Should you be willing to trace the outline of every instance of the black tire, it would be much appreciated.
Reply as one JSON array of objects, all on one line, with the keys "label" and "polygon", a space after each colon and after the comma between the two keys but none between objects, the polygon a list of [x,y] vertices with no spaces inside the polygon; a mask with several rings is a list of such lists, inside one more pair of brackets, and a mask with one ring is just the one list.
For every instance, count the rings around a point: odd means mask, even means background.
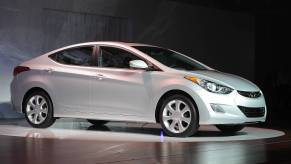
[{"label": "black tire", "polygon": [[96,126],[100,126],[105,124],[109,122],[110,121],[100,120],[96,120],[88,119],[87,121],[92,124]]},{"label": "black tire", "polygon": [[[23,105],[23,112],[24,110],[25,117],[27,121],[32,127],[39,128],[45,128],[49,127],[55,122],[56,118],[53,117],[53,105],[51,100],[49,96],[46,92],[39,90],[38,90],[30,93],[25,99]],[[36,124],[30,121],[28,117],[27,110],[26,112],[26,107],[28,103],[28,101],[34,96],[38,96],[36,95],[42,96],[45,100],[47,104],[47,112],[46,117],[42,123],[38,124]]]},{"label": "black tire", "polygon": [[238,124],[240,125],[216,125],[217,128],[221,131],[225,133],[233,133],[237,132],[241,130],[246,126],[242,125]]},{"label": "black tire", "polygon": [[[193,135],[198,131],[199,125],[199,118],[198,113],[196,107],[192,101],[192,100],[185,96],[181,94],[176,94],[168,97],[164,100],[160,110],[159,111],[159,120],[165,134],[172,137],[188,137]],[[163,111],[165,110],[165,106],[170,102],[173,100],[180,100],[187,104],[189,106],[191,115],[191,119],[190,123],[186,129],[186,130],[180,133],[176,133],[169,131],[163,121]]]}]

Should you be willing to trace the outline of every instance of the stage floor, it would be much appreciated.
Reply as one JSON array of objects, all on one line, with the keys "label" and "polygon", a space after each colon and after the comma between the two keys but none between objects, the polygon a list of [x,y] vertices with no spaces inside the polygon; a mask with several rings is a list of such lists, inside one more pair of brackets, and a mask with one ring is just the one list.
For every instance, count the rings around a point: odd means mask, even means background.
[{"label": "stage floor", "polygon": [[47,129],[36,129],[32,128],[22,119],[14,120],[0,120],[0,157],[1,163],[80,163],[209,163],[225,164],[230,163],[251,163],[274,162],[289,162],[291,150],[291,136],[289,130],[284,131],[253,127],[247,127],[240,132],[232,135],[220,133],[214,126],[201,126],[198,133],[194,136],[186,138],[176,138],[164,136],[160,126],[155,124],[149,124],[127,123],[111,122],[103,126],[92,126],[84,120],[78,119],[60,119],[51,127]]}]

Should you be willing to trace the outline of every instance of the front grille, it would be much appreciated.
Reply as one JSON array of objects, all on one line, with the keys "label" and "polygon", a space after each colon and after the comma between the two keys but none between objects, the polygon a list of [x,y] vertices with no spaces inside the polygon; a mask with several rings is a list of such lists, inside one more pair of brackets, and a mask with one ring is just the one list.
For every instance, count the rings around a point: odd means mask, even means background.
[{"label": "front grille", "polygon": [[261,96],[261,92],[257,91],[258,92],[252,92],[242,91],[238,91],[239,94],[245,97],[253,98],[257,98]]},{"label": "front grille", "polygon": [[265,114],[265,107],[248,107],[238,106],[239,109],[244,113],[246,117],[263,117]]}]

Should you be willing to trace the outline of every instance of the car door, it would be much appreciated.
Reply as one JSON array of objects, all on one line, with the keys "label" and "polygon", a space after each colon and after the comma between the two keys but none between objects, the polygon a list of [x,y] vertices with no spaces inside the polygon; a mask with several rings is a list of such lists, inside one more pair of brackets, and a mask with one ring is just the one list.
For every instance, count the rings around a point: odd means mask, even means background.
[{"label": "car door", "polygon": [[97,56],[98,62],[98,69],[96,69],[97,78],[95,80],[92,84],[92,105],[95,110],[100,112],[100,110],[105,114],[123,116],[141,116],[145,113],[148,108],[149,104],[149,99],[151,96],[150,84],[151,86],[150,79],[151,73],[144,70],[131,69],[129,66],[129,61],[134,60],[141,59],[135,55],[125,50],[117,47],[100,46],[98,52],[99,52]]},{"label": "car door", "polygon": [[56,62],[54,66],[47,71],[47,77],[51,87],[53,91],[54,105],[56,110],[54,114],[64,116],[81,117],[86,115],[91,106],[90,102],[90,86],[94,72],[92,67],[93,59],[92,54],[94,47],[92,46],[83,46],[64,50],[50,56],[52,60]]}]

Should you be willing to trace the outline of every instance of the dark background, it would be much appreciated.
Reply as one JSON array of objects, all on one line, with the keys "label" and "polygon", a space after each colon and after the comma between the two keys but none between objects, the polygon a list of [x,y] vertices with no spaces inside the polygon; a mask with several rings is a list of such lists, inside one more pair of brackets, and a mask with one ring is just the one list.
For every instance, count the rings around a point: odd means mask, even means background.
[{"label": "dark background", "polygon": [[6,104],[9,100],[9,84],[12,78],[11,73],[14,66],[23,61],[59,47],[75,43],[100,40],[138,42],[152,44],[170,48],[180,51],[212,67],[219,70],[239,75],[256,83],[264,91],[269,111],[267,125],[285,123],[288,127],[291,103],[290,98],[290,66],[288,58],[290,53],[290,26],[289,7],[286,1],[265,0],[260,1],[250,0],[149,0],[145,1],[137,0],[56,0],[0,0],[0,102]]}]

